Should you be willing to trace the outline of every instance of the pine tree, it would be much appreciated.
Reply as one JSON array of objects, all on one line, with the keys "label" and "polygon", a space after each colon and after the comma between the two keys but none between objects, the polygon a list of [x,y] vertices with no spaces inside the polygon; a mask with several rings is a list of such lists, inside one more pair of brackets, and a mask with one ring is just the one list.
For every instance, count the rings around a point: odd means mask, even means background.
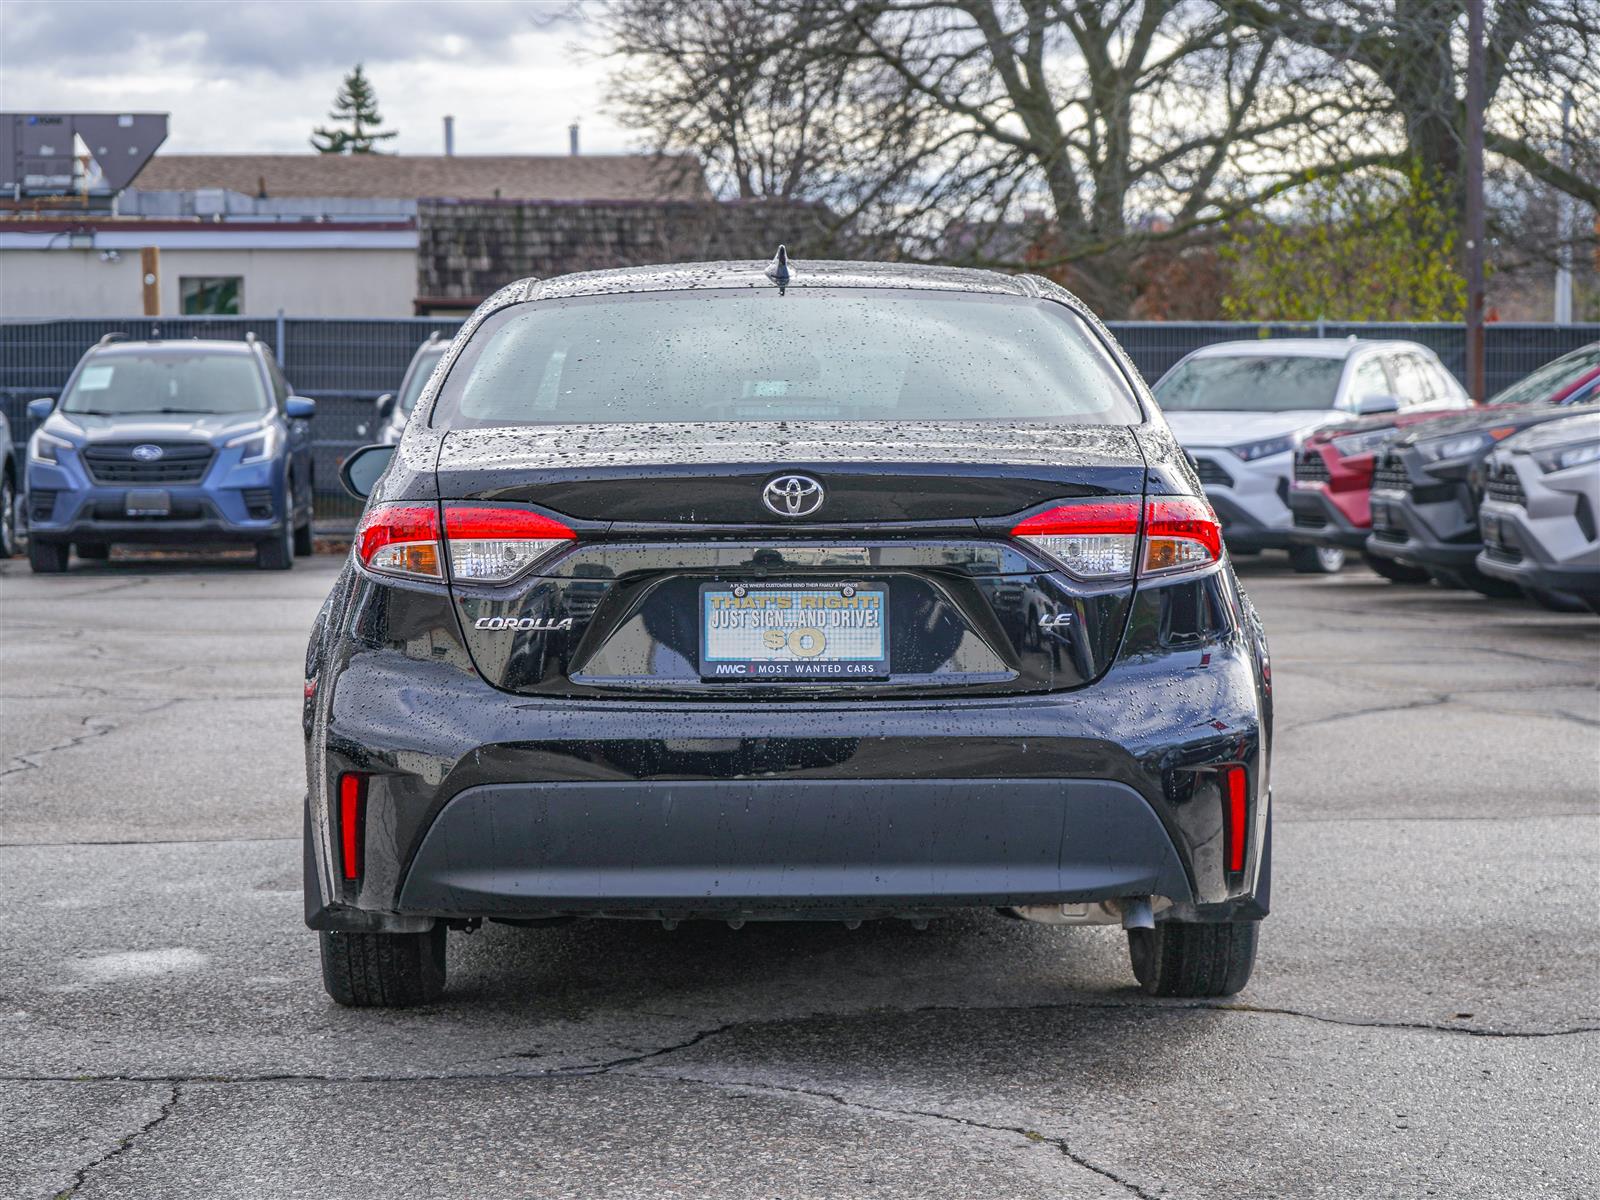
[{"label": "pine tree", "polygon": [[321,154],[359,154],[378,153],[376,143],[398,136],[396,131],[377,132],[383,120],[378,110],[375,91],[364,73],[362,64],[358,63],[352,72],[346,76],[329,115],[336,124],[332,127],[316,127],[310,144]]}]

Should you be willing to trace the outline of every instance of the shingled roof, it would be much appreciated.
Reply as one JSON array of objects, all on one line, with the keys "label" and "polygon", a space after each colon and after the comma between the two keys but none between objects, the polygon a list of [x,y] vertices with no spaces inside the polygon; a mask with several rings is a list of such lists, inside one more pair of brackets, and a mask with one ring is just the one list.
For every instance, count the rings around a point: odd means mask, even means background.
[{"label": "shingled roof", "polygon": [[320,155],[157,154],[132,183],[141,191],[180,191],[221,188],[253,196],[300,197],[578,201],[702,200],[710,197],[700,165],[691,156],[601,155],[494,156],[484,155]]}]

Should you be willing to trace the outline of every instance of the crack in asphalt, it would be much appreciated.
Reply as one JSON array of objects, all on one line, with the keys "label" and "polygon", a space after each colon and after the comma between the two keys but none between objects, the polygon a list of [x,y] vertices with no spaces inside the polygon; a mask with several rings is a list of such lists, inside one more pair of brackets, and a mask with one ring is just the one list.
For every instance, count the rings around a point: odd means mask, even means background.
[{"label": "crack in asphalt", "polygon": [[1303,720],[1275,728],[1275,736],[1279,737],[1302,728],[1318,725],[1322,725],[1374,715],[1447,705],[1453,701],[1450,693],[1440,693],[1427,698],[1405,702],[1371,706]]},{"label": "crack in asphalt", "polygon": [[0,778],[30,770],[40,769],[41,763],[33,760],[51,754],[70,749],[114,731],[120,727],[120,723],[132,718],[150,715],[180,702],[175,699],[168,699],[148,708],[135,710],[112,717],[93,714],[81,718],[81,724],[89,731],[71,737],[63,742],[14,754],[9,761],[14,764],[0,770]]},{"label": "crack in asphalt", "polygon": [[[117,1073],[68,1075],[0,1073],[0,1081],[43,1083],[151,1083],[241,1085],[280,1083],[319,1083],[342,1084],[517,1081],[571,1078],[630,1073],[620,1070],[667,1057],[740,1029],[890,1016],[1088,1011],[1151,1013],[1174,1011],[1286,1017],[1346,1028],[1435,1033],[1490,1039],[1527,1040],[1600,1034],[1600,1024],[1575,1026],[1553,1030],[1500,1030],[1417,1021],[1390,1021],[1329,1016],[1285,1007],[1238,1003],[1178,1002],[1072,1001],[1067,1002],[985,1007],[932,1005],[890,1011],[822,1012],[770,1018],[744,1018],[699,1030],[687,1037],[655,1049],[592,1062],[533,1070],[331,1074],[308,1072],[276,1072],[253,1074],[145,1074]],[[543,1055],[531,1051],[506,1053],[487,1061],[536,1060]]]},{"label": "crack in asphalt", "polygon": [[[1476,711],[1506,716],[1562,719],[1588,727],[1600,728],[1600,721],[1564,709],[1536,710],[1506,708],[1482,703],[1472,698],[1482,692],[1457,690],[1403,703],[1377,705],[1305,719],[1281,726],[1275,731],[1278,737],[1305,728],[1387,713],[1400,712],[1441,706],[1456,705]],[[1488,693],[1517,690],[1510,688],[1484,689]]]},{"label": "crack in asphalt", "polygon": [[54,1200],[68,1200],[77,1195],[90,1174],[125,1153],[137,1139],[150,1133],[168,1119],[179,1101],[182,1081],[169,1081],[170,1093],[155,1116],[133,1132],[122,1137],[111,1150],[76,1170],[71,1183],[64,1189],[55,1194]]},{"label": "crack in asphalt", "polygon": [[803,1096],[828,1101],[847,1109],[882,1115],[931,1120],[989,1132],[1015,1135],[1035,1144],[1051,1145],[1077,1166],[1116,1184],[1141,1200],[1161,1200],[1154,1193],[1098,1164],[1072,1148],[1064,1137],[1054,1137],[1023,1126],[1002,1125],[933,1110],[902,1108],[851,1099],[843,1094],[816,1088],[741,1080],[723,1080],[649,1070],[633,1072],[614,1072],[618,1076],[654,1080],[664,1080],[731,1091]]}]

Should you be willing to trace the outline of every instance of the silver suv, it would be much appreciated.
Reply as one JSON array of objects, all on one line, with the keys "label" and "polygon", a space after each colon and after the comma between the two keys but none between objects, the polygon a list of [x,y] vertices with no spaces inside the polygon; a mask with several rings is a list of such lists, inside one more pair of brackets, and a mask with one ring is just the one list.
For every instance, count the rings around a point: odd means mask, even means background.
[{"label": "silver suv", "polygon": [[1596,527],[1600,508],[1600,408],[1538,425],[1507,439],[1491,453],[1485,465],[1483,500],[1478,513],[1484,548],[1475,560],[1482,573],[1521,585],[1536,598],[1560,591],[1575,595],[1600,613],[1600,533]]}]

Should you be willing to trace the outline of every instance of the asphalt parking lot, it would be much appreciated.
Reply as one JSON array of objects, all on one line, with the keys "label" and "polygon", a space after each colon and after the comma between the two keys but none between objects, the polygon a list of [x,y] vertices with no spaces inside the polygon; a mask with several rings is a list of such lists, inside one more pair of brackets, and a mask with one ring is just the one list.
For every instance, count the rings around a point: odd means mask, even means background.
[{"label": "asphalt parking lot", "polygon": [[1231,1002],[1153,1002],[1135,991],[1120,931],[1054,929],[988,917],[910,927],[583,925],[452,937],[452,982],[444,1003],[411,1012],[344,1011],[326,999],[300,908],[301,664],[307,628],[339,565],[323,556],[279,574],[218,562],[114,562],[36,578],[19,559],[0,567],[0,1197],[992,1196],[997,1197],[1593,1197],[1600,1174],[1600,621],[1457,592],[1389,586],[1358,567],[1330,580],[1294,576],[1275,558],[1240,566],[1272,639],[1278,706],[1274,904],[1253,985]]}]

